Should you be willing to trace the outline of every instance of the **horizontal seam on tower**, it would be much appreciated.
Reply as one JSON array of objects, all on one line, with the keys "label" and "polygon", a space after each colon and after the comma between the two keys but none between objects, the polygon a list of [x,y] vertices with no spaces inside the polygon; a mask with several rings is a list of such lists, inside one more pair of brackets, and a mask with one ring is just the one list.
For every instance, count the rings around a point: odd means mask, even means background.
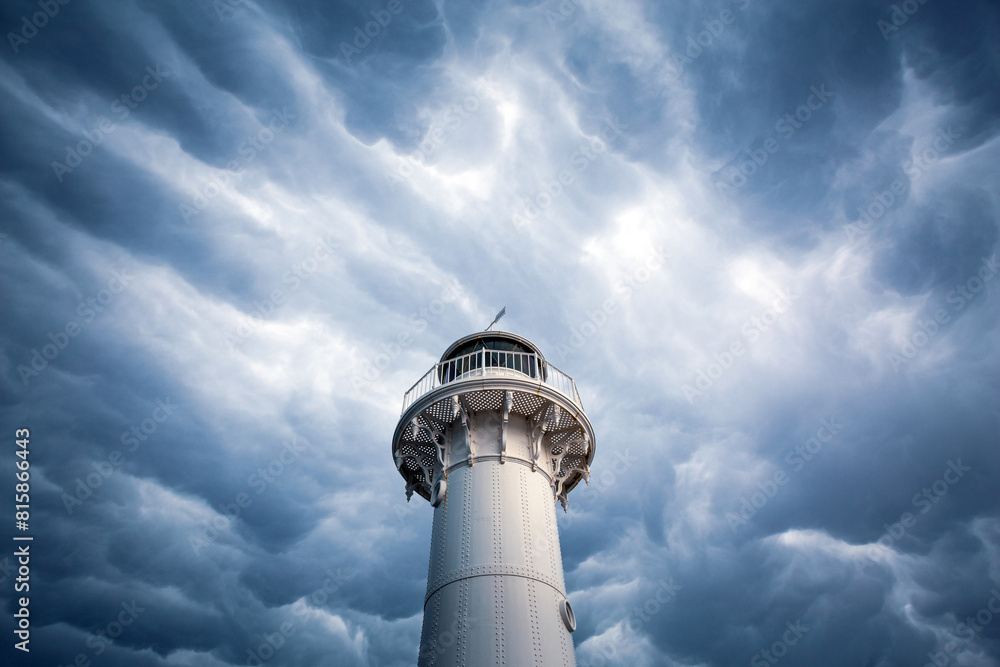
[{"label": "horizontal seam on tower", "polygon": [[[508,462],[514,462],[530,468],[533,462],[524,459],[508,455],[505,460]],[[475,459],[477,463],[485,461],[494,461],[499,462],[502,457],[495,455],[486,455],[480,456],[476,455]],[[466,467],[470,467],[467,459],[454,464],[447,468],[447,472],[450,473],[459,468]],[[542,469],[540,464],[536,464],[536,468],[535,472],[537,472],[544,476],[551,484],[552,479],[550,475]]]},{"label": "horizontal seam on tower", "polygon": [[[455,574],[462,574],[463,576],[452,578],[454,575],[450,576],[446,581],[438,586],[425,597],[424,608],[433,596],[447,586],[472,578],[490,576],[507,576],[518,577],[538,582],[547,585],[558,593],[561,597],[566,598],[565,592],[552,582],[545,579],[527,575],[501,571],[483,572],[465,574],[461,571]],[[472,568],[465,569],[481,569],[488,566],[476,566]],[[499,570],[503,568],[495,568]]]}]

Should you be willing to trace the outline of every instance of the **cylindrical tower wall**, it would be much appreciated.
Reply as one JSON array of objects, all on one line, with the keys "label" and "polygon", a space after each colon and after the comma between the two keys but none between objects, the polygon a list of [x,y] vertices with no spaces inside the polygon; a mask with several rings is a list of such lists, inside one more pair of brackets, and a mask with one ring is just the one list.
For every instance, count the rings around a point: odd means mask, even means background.
[{"label": "cylindrical tower wall", "polygon": [[575,666],[572,636],[560,606],[566,599],[550,465],[533,465],[530,423],[525,417],[511,413],[505,426],[500,411],[486,410],[471,415],[467,424],[455,422],[444,433],[449,462],[445,500],[435,509],[419,665],[441,667],[494,664],[501,665]]}]

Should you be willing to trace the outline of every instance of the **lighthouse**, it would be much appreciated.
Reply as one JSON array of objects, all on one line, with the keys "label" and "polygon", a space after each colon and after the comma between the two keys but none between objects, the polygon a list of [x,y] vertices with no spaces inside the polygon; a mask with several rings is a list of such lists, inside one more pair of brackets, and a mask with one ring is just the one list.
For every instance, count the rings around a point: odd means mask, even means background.
[{"label": "lighthouse", "polygon": [[567,505],[567,496],[581,480],[588,480],[595,449],[594,434],[572,378],[548,362],[534,344],[517,334],[486,330],[455,341],[432,368],[405,393],[401,415],[392,439],[392,452],[409,500],[414,492],[429,502],[434,514],[418,667],[483,666],[487,665],[569,667],[576,665],[572,637],[577,622],[566,594],[554,504]]}]

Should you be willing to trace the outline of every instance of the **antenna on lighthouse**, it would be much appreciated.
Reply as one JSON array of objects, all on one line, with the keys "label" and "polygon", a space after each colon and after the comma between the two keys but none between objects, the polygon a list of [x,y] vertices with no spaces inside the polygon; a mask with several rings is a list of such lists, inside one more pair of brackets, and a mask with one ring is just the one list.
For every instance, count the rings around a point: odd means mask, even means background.
[{"label": "antenna on lighthouse", "polygon": [[486,331],[491,330],[492,326],[495,324],[505,315],[506,307],[504,306],[497,314],[494,319],[485,330]]}]

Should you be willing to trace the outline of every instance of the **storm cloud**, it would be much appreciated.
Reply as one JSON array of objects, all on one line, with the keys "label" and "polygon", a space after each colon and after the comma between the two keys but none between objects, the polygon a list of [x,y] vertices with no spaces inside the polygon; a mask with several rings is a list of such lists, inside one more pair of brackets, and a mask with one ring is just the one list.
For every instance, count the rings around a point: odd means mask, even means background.
[{"label": "storm cloud", "polygon": [[[31,535],[30,592],[16,592],[16,541],[0,555],[5,664],[134,666],[313,665],[404,666],[417,662],[432,511],[419,497],[408,503],[389,449],[403,394],[456,338],[483,328],[506,305],[502,328],[526,336],[576,382],[598,438],[592,477],[558,514],[567,588],[579,623],[574,639],[580,666],[1000,665],[1000,286],[997,165],[1000,161],[1000,5],[988,0],[878,2],[559,0],[509,2],[254,0],[96,3],[86,0],[15,0],[0,7],[0,192],[0,413],[8,537]],[[30,518],[27,532],[14,524],[18,428],[30,431]],[[30,594],[30,655],[15,649],[15,613]]]}]

